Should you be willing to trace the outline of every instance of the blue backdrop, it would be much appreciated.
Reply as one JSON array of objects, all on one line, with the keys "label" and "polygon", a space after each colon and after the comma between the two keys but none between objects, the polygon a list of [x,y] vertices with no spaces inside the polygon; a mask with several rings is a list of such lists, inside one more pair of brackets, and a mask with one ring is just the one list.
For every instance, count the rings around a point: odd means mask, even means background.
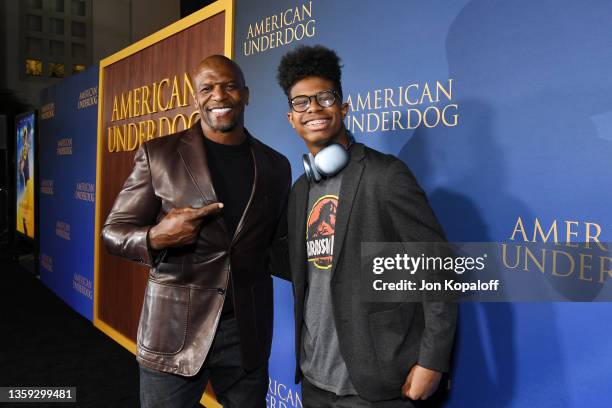
[{"label": "blue backdrop", "polygon": [[98,68],[94,67],[43,90],[41,94],[40,149],[40,273],[42,281],[69,305],[89,320],[93,319],[93,265],[94,243],[96,153]]},{"label": "blue backdrop", "polygon": [[[401,0],[380,2],[339,0],[324,2],[272,0],[264,2],[236,1],[235,57],[245,72],[252,98],[246,114],[246,125],[255,136],[287,155],[292,164],[294,180],[303,172],[300,159],[305,147],[286,121],[287,101],[275,80],[276,68],[282,55],[299,44],[322,44],[335,49],[343,60],[343,91],[352,104],[346,123],[358,140],[381,151],[395,154],[409,165],[428,194],[431,203],[451,241],[542,241],[549,229],[558,232],[558,241],[610,240],[612,226],[610,181],[612,174],[612,53],[607,51],[612,40],[612,2],[597,0],[584,4],[573,1],[503,1],[475,0],[406,2]],[[612,376],[612,326],[609,303],[534,303],[462,304],[449,407],[610,407]],[[270,407],[298,407],[298,387],[293,385],[292,299],[289,284],[275,279],[275,335],[271,365]],[[553,286],[587,282],[597,292],[600,281],[612,278],[594,262],[590,281],[576,272],[565,277],[542,274]],[[537,273],[524,264],[524,273]]]}]

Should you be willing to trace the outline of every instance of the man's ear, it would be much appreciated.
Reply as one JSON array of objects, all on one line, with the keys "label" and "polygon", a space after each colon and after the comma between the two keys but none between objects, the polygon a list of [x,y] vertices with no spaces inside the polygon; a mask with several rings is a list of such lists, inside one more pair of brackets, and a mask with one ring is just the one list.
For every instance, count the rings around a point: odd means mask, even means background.
[{"label": "man's ear", "polygon": [[287,117],[288,121],[292,127],[293,128],[295,129],[294,119],[292,113],[293,112],[287,112]]},{"label": "man's ear", "polygon": [[343,120],[345,117],[348,113],[349,107],[348,103],[344,103],[341,105],[341,109]]},{"label": "man's ear", "polygon": [[248,87],[246,86],[244,87],[245,97],[245,105],[248,105],[249,103],[250,92]]}]

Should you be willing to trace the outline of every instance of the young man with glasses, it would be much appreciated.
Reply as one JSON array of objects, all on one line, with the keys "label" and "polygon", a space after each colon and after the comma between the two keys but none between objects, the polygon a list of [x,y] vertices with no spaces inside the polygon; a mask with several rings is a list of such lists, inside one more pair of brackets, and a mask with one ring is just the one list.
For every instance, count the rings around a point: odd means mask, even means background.
[{"label": "young man with glasses", "polygon": [[295,298],[296,362],[296,382],[302,379],[303,407],[412,407],[412,400],[426,399],[436,391],[443,371],[448,371],[457,315],[456,305],[438,302],[422,303],[370,303],[362,301],[359,291],[360,260],[358,256],[361,242],[444,242],[443,232],[421,189],[405,164],[393,156],[380,153],[354,141],[343,122],[349,106],[342,99],[340,59],[335,52],[321,46],[302,46],[286,54],[279,63],[277,79],[288,98],[289,108],[287,115],[290,124],[304,141],[310,153],[304,160],[306,173],[297,180],[291,191],[288,208],[288,240],[291,277]]}]

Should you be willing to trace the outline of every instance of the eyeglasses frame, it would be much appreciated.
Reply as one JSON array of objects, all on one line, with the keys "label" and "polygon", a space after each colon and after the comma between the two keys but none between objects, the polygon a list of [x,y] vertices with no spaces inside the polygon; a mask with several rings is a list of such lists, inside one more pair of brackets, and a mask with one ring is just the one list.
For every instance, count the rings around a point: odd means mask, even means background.
[{"label": "eyeglasses frame", "polygon": [[[326,89],[320,91],[313,95],[298,95],[288,100],[289,108],[298,113],[302,113],[306,111],[310,108],[312,99],[314,96],[317,101],[317,104],[325,109],[326,106],[321,105],[317,96],[325,92],[330,92],[334,96],[334,100],[329,107],[333,106],[336,102],[336,101],[341,99],[339,92],[334,89]],[[308,97],[308,103],[305,109],[301,111],[296,110],[293,104],[294,100],[303,97]]]}]

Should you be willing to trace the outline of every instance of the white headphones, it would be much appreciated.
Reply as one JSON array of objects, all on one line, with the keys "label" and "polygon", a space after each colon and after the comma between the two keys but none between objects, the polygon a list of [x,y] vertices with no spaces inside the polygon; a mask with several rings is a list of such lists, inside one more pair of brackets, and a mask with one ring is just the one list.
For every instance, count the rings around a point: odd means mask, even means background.
[{"label": "white headphones", "polygon": [[337,143],[333,143],[320,150],[315,156],[311,153],[303,154],[303,163],[307,179],[311,182],[318,182],[325,178],[329,178],[334,176],[340,172],[348,163],[349,159],[349,154],[348,150],[355,141],[353,135],[346,129],[349,140],[349,145],[346,149],[343,145]]}]

